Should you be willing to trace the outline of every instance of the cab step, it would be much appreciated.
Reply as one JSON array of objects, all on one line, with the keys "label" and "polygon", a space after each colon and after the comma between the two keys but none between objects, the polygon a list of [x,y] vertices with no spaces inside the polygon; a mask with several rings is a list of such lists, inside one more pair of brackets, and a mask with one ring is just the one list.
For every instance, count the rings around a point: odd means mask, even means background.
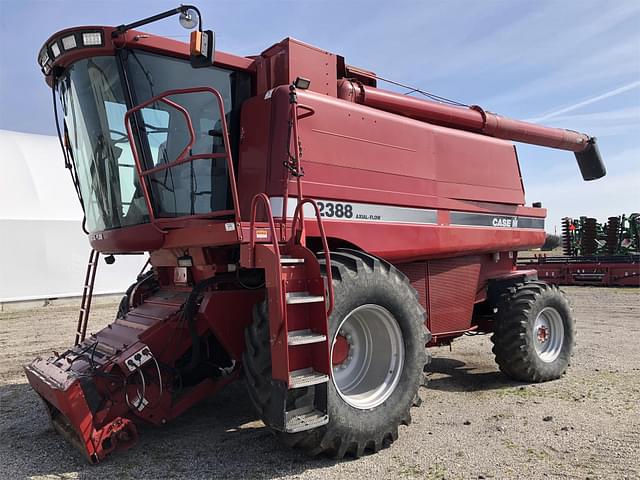
[{"label": "cab step", "polygon": [[317,372],[311,368],[306,368],[298,370],[291,371],[289,375],[289,389],[308,387],[314,385],[328,382],[328,375]]},{"label": "cab step", "polygon": [[324,302],[324,297],[321,295],[310,295],[309,292],[290,292],[286,294],[286,303],[290,305],[293,304],[300,304],[311,303]]},{"label": "cab step", "polygon": [[290,433],[295,433],[316,428],[328,424],[328,415],[325,413],[315,409],[312,407],[305,407],[286,412],[286,417],[285,432]]},{"label": "cab step", "polygon": [[321,334],[313,332],[309,329],[305,329],[301,330],[291,331],[288,334],[288,345],[290,346],[310,344],[323,342],[327,339],[326,335]]}]

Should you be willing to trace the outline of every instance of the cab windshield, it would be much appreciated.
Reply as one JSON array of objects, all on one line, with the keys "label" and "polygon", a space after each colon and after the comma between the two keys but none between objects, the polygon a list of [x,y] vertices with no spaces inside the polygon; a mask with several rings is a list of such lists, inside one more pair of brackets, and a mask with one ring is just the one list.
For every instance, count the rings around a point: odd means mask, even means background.
[{"label": "cab windshield", "polygon": [[[100,56],[81,60],[71,65],[59,80],[58,84],[69,145],[74,162],[85,213],[87,230],[93,232],[150,222],[150,218],[136,169],[124,122],[125,112],[134,106],[168,90],[191,87],[208,86],[217,89],[223,98],[232,151],[238,148],[239,110],[242,102],[250,96],[250,79],[246,73],[212,67],[193,70],[188,61],[139,51],[120,51],[119,57]],[[226,158],[205,158],[177,165],[149,175],[145,179],[150,194],[155,217],[162,218],[203,214],[232,209]],[[157,102],[141,110],[134,118],[135,139],[143,170],[174,162],[190,140],[187,122],[179,111],[162,102]],[[196,137],[190,153],[195,154],[224,153],[220,113],[215,97],[206,93],[194,93],[169,97],[189,112]]]}]

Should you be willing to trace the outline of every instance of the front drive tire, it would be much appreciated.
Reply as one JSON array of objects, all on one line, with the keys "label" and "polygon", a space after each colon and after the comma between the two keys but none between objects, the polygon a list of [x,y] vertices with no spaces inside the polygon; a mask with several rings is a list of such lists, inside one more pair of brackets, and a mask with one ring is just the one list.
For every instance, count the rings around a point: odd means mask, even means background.
[{"label": "front drive tire", "polygon": [[[420,402],[418,390],[425,383],[424,368],[429,358],[425,346],[431,338],[425,324],[426,312],[420,304],[415,291],[401,272],[386,262],[355,250],[341,249],[331,254],[335,307],[329,319],[329,337],[332,341],[334,362],[342,360],[339,365],[334,365],[334,373],[327,386],[329,424],[315,429],[291,434],[277,433],[286,444],[305,450],[312,455],[325,454],[339,459],[347,455],[359,457],[367,451],[375,452],[397,440],[399,424],[409,425],[411,419],[409,409]],[[245,377],[249,394],[260,415],[269,403],[271,370],[268,337],[268,317],[265,302],[254,308],[254,322],[246,331],[247,349],[244,356]],[[321,267],[325,269],[325,260],[320,258]],[[347,334],[350,346],[345,349]]]},{"label": "front drive tire", "polygon": [[557,286],[536,281],[515,286],[506,294],[498,308],[492,340],[494,344],[493,351],[497,363],[501,371],[514,380],[529,382],[542,382],[560,378],[568,368],[575,341],[575,322],[567,299]]}]

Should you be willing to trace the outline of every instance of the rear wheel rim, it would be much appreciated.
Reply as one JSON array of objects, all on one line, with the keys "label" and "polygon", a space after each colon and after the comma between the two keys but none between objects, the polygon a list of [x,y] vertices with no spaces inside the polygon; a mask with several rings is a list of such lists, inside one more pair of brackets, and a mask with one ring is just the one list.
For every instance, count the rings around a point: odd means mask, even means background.
[{"label": "rear wheel rim", "polygon": [[389,398],[398,385],[404,364],[405,351],[401,329],[393,315],[384,307],[373,304],[365,304],[351,311],[341,322],[334,335],[331,349],[332,359],[337,338],[341,336],[347,340],[349,347],[347,358],[342,362],[333,366],[332,379],[337,391],[343,400],[354,408],[363,409],[371,409],[381,404]]},{"label": "rear wheel rim", "polygon": [[545,307],[540,311],[536,317],[532,333],[534,346],[537,354],[540,359],[546,363],[550,363],[556,360],[561,353],[564,342],[564,326],[561,314],[554,307]]}]

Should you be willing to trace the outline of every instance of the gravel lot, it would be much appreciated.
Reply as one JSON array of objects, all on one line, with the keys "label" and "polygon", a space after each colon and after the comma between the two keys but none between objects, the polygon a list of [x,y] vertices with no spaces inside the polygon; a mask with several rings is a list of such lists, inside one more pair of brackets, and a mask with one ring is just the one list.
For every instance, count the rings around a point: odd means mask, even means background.
[{"label": "gravel lot", "polygon": [[[356,460],[311,459],[279,445],[253,413],[241,383],[232,386],[164,428],[142,427],[137,447],[92,468],[52,430],[40,401],[26,382],[21,366],[37,355],[63,349],[71,343],[77,307],[51,306],[0,314],[0,478],[155,478],[178,477],[219,478],[293,478],[316,479],[349,478],[389,479],[406,478],[448,479],[509,478],[640,478],[640,289],[566,288],[578,322],[578,344],[570,371],[562,380],[536,385],[512,383],[497,371],[491,352],[489,336],[465,337],[448,348],[435,349],[429,388],[423,391],[424,405],[413,411],[413,425],[401,428],[399,440],[385,451]],[[94,330],[111,319],[116,306],[109,303],[95,306],[91,326]]]}]

